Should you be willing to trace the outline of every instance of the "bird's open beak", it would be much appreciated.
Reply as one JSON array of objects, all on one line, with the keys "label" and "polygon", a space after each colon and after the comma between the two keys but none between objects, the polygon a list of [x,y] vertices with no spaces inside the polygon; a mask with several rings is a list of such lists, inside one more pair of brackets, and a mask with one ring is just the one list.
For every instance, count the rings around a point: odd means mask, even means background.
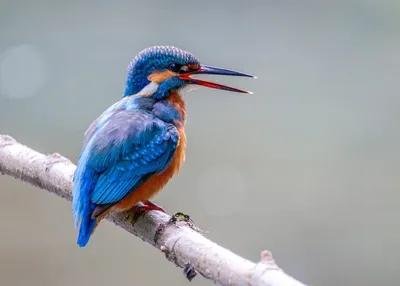
[{"label": "bird's open beak", "polygon": [[236,76],[256,78],[255,76],[235,71],[211,66],[201,65],[199,69],[186,73],[179,75],[179,78],[188,82],[194,84],[211,88],[236,92],[252,94],[252,92],[239,89],[212,82],[195,78],[192,78],[193,75],[198,74],[210,74],[221,75]]}]

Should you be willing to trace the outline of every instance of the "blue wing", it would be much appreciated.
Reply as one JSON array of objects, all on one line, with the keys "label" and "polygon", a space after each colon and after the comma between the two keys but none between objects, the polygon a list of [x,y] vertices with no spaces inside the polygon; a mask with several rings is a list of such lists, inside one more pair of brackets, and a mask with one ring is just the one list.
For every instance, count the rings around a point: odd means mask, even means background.
[{"label": "blue wing", "polygon": [[81,154],[79,158],[74,177],[73,200],[73,210],[75,218],[75,224],[76,228],[81,220],[80,236],[85,237],[83,245],[85,245],[90,236],[89,231],[94,223],[90,216],[97,205],[112,204],[121,200],[150,178],[154,174],[163,172],[170,164],[179,140],[179,134],[176,128],[171,124],[165,123],[146,110],[135,109],[131,110],[114,108],[106,112],[88,129]]}]

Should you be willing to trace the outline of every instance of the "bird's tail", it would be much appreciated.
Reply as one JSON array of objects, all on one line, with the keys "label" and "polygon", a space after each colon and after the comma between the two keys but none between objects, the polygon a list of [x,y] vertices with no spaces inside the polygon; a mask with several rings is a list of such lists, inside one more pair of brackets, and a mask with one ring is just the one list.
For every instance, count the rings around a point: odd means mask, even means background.
[{"label": "bird's tail", "polygon": [[72,205],[72,212],[73,210],[75,228],[78,229],[79,228],[77,239],[77,243],[80,247],[84,247],[88,242],[97,224],[95,219],[91,219],[92,213],[96,206],[90,200],[90,192],[93,185],[91,180],[82,180],[79,171],[82,172],[78,165],[76,173],[75,171],[74,183],[72,192],[73,196]]},{"label": "bird's tail", "polygon": [[90,209],[87,214],[85,209],[81,219],[77,240],[77,244],[81,247],[85,247],[89,240],[97,224],[96,219],[92,219],[91,216],[92,211],[90,207]]}]

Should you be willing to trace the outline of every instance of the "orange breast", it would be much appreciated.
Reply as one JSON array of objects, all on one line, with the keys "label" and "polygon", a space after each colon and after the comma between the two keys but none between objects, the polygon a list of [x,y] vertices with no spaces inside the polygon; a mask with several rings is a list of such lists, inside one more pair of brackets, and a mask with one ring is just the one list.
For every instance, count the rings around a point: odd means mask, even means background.
[{"label": "orange breast", "polygon": [[186,138],[185,133],[183,128],[178,128],[179,136],[180,134],[178,145],[174,155],[174,157],[169,167],[161,174],[152,176],[149,180],[140,187],[111,208],[110,210],[111,212],[118,211],[123,211],[131,208],[141,201],[149,200],[159,192],[179,170],[181,166],[185,160],[186,142]]},{"label": "orange breast", "polygon": [[114,205],[100,216],[98,216],[97,223],[109,213],[112,212],[120,212],[131,208],[140,202],[143,202],[149,200],[159,192],[179,170],[185,160],[186,142],[186,136],[184,130],[184,126],[186,118],[186,112],[185,103],[181,95],[174,92],[166,99],[170,104],[174,106],[181,116],[182,120],[174,123],[179,133],[179,141],[174,156],[170,165],[162,174],[154,175],[140,187],[123,199],[118,203]]}]

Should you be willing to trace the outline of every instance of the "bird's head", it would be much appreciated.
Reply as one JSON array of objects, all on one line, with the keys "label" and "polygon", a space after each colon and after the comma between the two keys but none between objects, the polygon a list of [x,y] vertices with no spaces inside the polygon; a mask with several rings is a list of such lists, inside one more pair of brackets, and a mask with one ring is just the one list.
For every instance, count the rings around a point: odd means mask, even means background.
[{"label": "bird's head", "polygon": [[231,70],[202,65],[194,55],[186,51],[170,46],[155,46],[143,50],[133,59],[129,65],[124,96],[128,96],[134,94],[161,99],[169,96],[170,92],[178,90],[186,87],[192,85],[202,86],[236,92],[246,93],[250,92],[215,83],[195,78],[192,75],[201,74],[211,74],[250,77],[254,76]]}]

